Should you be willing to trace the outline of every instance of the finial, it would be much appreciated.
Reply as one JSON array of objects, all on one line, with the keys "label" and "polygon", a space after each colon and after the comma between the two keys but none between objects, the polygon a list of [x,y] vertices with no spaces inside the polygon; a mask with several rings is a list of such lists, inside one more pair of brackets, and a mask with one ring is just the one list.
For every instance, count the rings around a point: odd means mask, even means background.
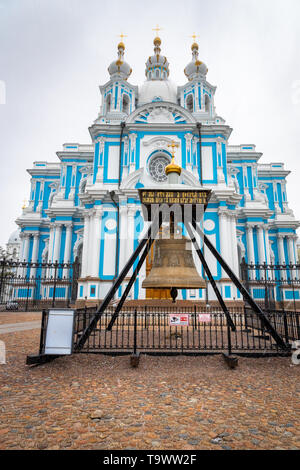
[{"label": "finial", "polygon": [[177,173],[177,175],[180,175],[181,173],[181,167],[174,162],[175,156],[175,148],[179,148],[179,144],[174,141],[171,141],[171,144],[168,145],[168,147],[171,147],[172,151],[171,149],[172,160],[170,164],[166,166],[165,171],[166,175],[170,174],[171,173]]},{"label": "finial", "polygon": [[198,51],[199,47],[198,44],[196,42],[196,38],[197,38],[201,37],[199,36],[194,33],[190,36],[189,37],[193,38],[193,42],[194,41],[191,47],[192,51],[193,49],[197,49]]},{"label": "finial", "polygon": [[156,36],[153,41],[155,46],[157,47],[161,45],[161,40],[158,35],[158,32],[163,29],[161,28],[157,25],[156,28],[151,29],[154,31],[156,31]]},{"label": "finial", "polygon": [[22,209],[25,209],[26,208],[27,200],[25,199],[24,198],[23,203]]},{"label": "finial", "polygon": [[125,49],[125,46],[123,40],[126,36],[127,37],[128,36],[122,33],[119,35],[117,36],[120,37],[121,41],[118,45],[118,48],[123,47],[121,48]]},{"label": "finial", "polygon": [[158,36],[158,32],[162,30],[162,28],[161,28],[157,25],[156,24],[156,28],[151,29],[154,31],[156,31],[156,35]]},{"label": "finial", "polygon": [[171,152],[172,156],[172,158],[175,158],[175,148],[178,148],[179,146],[179,144],[172,140],[171,142],[172,143],[167,146],[172,148]]}]

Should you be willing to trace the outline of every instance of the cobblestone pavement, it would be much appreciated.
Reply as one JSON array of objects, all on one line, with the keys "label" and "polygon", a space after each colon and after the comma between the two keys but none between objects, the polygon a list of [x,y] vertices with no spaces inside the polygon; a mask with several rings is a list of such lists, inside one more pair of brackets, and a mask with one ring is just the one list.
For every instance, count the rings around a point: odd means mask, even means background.
[{"label": "cobblestone pavement", "polygon": [[42,316],[41,312],[0,312],[0,325],[8,324],[21,323],[27,321],[41,321]]},{"label": "cobblestone pavement", "polygon": [[2,335],[6,333],[10,333],[12,332],[28,330],[35,329],[39,329],[41,326],[41,321],[27,321],[25,322],[21,322],[10,324],[7,323],[0,325],[0,335]]},{"label": "cobblestone pavement", "polygon": [[28,368],[25,364],[26,355],[38,352],[39,330],[2,334],[1,339],[6,341],[7,355],[7,365],[0,365],[0,449],[181,449],[300,449],[299,408],[300,366],[293,366],[290,358],[255,359],[241,358],[237,370],[229,370],[220,356],[194,357],[158,357],[142,356],[139,369],[130,369],[128,356],[116,357],[82,354],[61,358],[39,367]]}]

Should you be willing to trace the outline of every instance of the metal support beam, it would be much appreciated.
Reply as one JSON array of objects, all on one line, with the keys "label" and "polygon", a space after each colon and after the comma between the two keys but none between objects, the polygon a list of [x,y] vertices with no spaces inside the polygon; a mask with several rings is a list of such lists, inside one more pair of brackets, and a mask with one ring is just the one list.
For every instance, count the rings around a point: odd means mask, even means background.
[{"label": "metal support beam", "polygon": [[99,319],[105,310],[107,308],[115,293],[120,286],[127,274],[130,269],[133,265],[135,261],[147,243],[150,237],[155,238],[158,232],[160,223],[159,224],[160,216],[158,212],[147,232],[128,261],[115,281],[104,299],[98,310],[93,317],[90,323],[83,333],[77,344],[75,345],[74,350],[77,351],[81,349],[84,345],[86,341],[96,326]]},{"label": "metal support beam", "polygon": [[150,238],[140,258],[138,263],[124,292],[118,304],[109,324],[107,328],[107,332],[111,330],[114,323],[130,291],[142,266],[149,252],[154,241],[154,238]]},{"label": "metal support beam", "polygon": [[191,240],[194,245],[197,254],[201,262],[211,284],[218,300],[223,311],[226,317],[228,325],[231,327],[232,331],[236,331],[236,327],[232,319],[223,299],[218,288],[209,268],[207,263],[195,237],[192,231],[189,222],[185,226],[189,234]]},{"label": "metal support beam", "polygon": [[279,347],[288,351],[289,347],[283,340],[277,332],[273,327],[261,309],[257,304],[225,261],[220,254],[205,235],[202,230],[197,223],[195,218],[193,218],[193,226],[197,232],[201,237],[204,241],[205,244],[210,250],[219,263],[235,285],[256,314],[257,314],[267,331],[273,338]]}]

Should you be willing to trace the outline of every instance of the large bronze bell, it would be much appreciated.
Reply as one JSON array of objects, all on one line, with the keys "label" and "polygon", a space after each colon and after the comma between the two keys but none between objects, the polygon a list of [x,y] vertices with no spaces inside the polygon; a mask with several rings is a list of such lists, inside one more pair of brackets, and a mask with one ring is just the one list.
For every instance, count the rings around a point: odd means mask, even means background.
[{"label": "large bronze bell", "polygon": [[142,288],[167,289],[165,288],[176,289],[206,289],[206,284],[204,280],[197,271],[195,266],[191,249],[186,249],[189,242],[187,238],[176,239],[172,236],[168,239],[157,239],[154,246],[154,259],[152,268],[149,274],[142,284]]}]

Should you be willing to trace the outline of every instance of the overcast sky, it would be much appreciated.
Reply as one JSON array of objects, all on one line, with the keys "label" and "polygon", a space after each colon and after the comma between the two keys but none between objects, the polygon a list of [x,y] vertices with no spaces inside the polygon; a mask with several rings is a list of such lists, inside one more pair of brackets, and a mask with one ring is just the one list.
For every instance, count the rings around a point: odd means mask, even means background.
[{"label": "overcast sky", "polygon": [[133,70],[129,83],[140,85],[144,80],[145,61],[153,50],[154,26],[161,25],[162,52],[170,61],[170,78],[179,86],[186,82],[183,69],[191,59],[191,34],[197,33],[200,57],[208,66],[207,80],[217,87],[215,102],[217,111],[233,129],[230,144],[257,144],[257,150],[263,152],[262,163],[281,162],[292,172],[288,179],[288,199],[296,217],[300,220],[300,157],[299,153],[300,135],[299,127],[300,117],[300,0],[153,0],[149,2],[133,0],[0,0],[0,96],[1,220],[0,245],[4,245],[15,226],[14,220],[20,215],[23,200],[29,198],[29,176],[25,171],[37,160],[57,161],[56,152],[66,142],[90,143],[88,128],[98,114],[100,103],[99,85],[108,81],[107,67],[116,57],[117,35],[125,32],[126,58]]}]

